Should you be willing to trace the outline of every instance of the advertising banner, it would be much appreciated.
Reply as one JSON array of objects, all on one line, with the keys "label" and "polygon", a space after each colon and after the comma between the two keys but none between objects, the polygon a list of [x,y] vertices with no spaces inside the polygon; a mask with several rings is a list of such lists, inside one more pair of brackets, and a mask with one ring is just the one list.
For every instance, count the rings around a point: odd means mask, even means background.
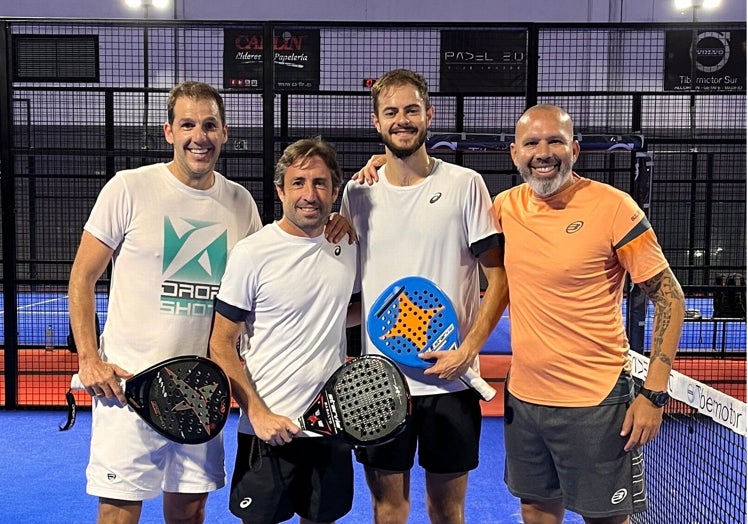
[{"label": "advertising banner", "polygon": [[511,93],[524,94],[526,86],[527,33],[523,30],[442,30],[441,34],[440,53],[440,92],[469,93]]},{"label": "advertising banner", "polygon": [[[320,37],[318,29],[293,29],[285,28],[275,34],[272,42],[274,67],[275,90],[314,91],[319,90],[320,48]],[[264,46],[262,29],[237,29],[233,28],[224,30],[224,88],[243,88],[259,92],[263,87],[263,52]]]},{"label": "advertising banner", "polygon": [[[709,30],[699,30],[697,33],[695,51],[692,45],[694,32],[689,30],[666,31],[665,50],[664,90],[669,91],[714,91],[725,92],[744,91],[746,87],[746,30],[721,31]],[[692,72],[695,78],[695,84],[692,83]]]}]

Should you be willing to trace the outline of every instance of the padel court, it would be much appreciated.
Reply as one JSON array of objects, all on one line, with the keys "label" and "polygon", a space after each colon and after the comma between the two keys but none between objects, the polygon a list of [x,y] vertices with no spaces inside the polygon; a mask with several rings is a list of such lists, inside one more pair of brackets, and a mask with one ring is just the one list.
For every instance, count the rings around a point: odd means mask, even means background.
[{"label": "padel court", "polygon": [[[68,351],[67,280],[83,226],[102,187],[117,171],[172,159],[162,131],[168,90],[180,79],[200,80],[218,87],[224,97],[230,134],[216,169],[251,190],[265,224],[279,218],[281,211],[272,182],[273,167],[283,148],[298,138],[320,135],[336,146],[346,180],[382,147],[369,119],[371,79],[394,67],[410,67],[426,77],[436,114],[425,142],[430,155],[480,172],[492,197],[522,181],[508,154],[517,118],[527,106],[545,102],[562,106],[573,116],[581,152],[574,171],[627,192],[645,212],[686,295],[688,309],[675,367],[679,397],[670,402],[661,435],[646,451],[651,509],[631,519],[636,524],[733,524],[746,521],[746,384],[746,148],[745,23],[732,22],[619,24],[479,23],[427,23],[307,22],[163,20],[0,19],[6,66],[0,73],[0,187],[3,261],[0,348],[0,419],[24,438],[8,438],[12,466],[1,471],[0,482],[11,487],[1,514],[17,522],[81,522],[93,514],[95,501],[83,493],[83,472],[87,454],[90,397],[76,391],[81,418],[72,432],[57,432],[70,378],[77,369],[76,356]],[[470,524],[518,523],[518,502],[507,494],[501,479],[503,387],[510,360],[509,319],[503,318],[480,353],[482,375],[500,394],[483,406],[484,422],[480,468],[472,475],[467,504]],[[627,288],[622,312],[633,348],[650,348],[653,312],[637,287]],[[305,64],[295,62],[299,50],[264,48],[252,63],[234,62],[237,42],[259,42],[269,34],[273,41],[304,44]],[[370,521],[367,489],[357,484],[357,500],[345,523]],[[427,522],[422,510],[423,485],[415,480],[413,523]],[[211,523],[227,515],[224,490],[211,499]],[[98,287],[97,310],[102,327],[106,319],[106,272]],[[151,504],[142,522],[160,522],[158,503]],[[41,500],[37,487],[42,483],[61,497]],[[739,80],[741,85],[709,82],[726,75]],[[485,57],[503,57],[497,66],[486,67]],[[698,57],[725,59],[697,66]],[[233,449],[232,426],[228,426],[227,449]],[[683,84],[692,73],[698,76],[695,85]],[[201,43],[197,52],[186,41]],[[569,513],[567,522],[581,522]]]}]

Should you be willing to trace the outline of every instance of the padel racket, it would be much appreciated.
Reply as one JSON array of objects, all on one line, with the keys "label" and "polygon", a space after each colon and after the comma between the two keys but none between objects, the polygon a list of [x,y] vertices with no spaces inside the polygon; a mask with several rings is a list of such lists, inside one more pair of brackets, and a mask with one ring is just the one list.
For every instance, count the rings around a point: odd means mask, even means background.
[{"label": "padel racket", "polygon": [[395,364],[388,359],[378,355],[368,355],[355,358],[342,365],[329,379],[298,421],[300,428],[311,434],[338,438],[352,445],[375,445],[391,440],[404,428],[411,409],[409,389],[402,374]]},{"label": "padel racket", "polygon": [[[198,444],[206,442],[218,435],[226,423],[230,410],[230,384],[224,371],[214,362],[207,358],[193,355],[172,358],[157,364],[122,382],[122,387],[129,406],[153,429],[170,440],[184,444]],[[71,389],[84,389],[76,373],[71,379]]]},{"label": "padel racket", "polygon": [[[460,343],[459,325],[455,309],[446,294],[431,281],[422,277],[412,276],[398,280],[385,289],[374,302],[367,318],[367,333],[377,349],[390,358],[403,365],[420,368],[429,367],[434,364],[420,358],[419,354],[437,351],[456,349]],[[484,400],[489,401],[496,395],[496,392],[474,369],[470,368],[461,378],[464,383],[477,391]]]}]

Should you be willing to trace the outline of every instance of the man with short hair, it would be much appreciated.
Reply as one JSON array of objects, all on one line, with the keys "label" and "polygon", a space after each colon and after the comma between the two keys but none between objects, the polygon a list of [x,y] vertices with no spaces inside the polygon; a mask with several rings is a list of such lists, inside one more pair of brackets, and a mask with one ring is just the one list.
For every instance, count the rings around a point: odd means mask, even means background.
[{"label": "man with short hair", "polygon": [[[230,497],[230,511],[248,524],[270,524],[288,520],[297,514],[303,524],[335,521],[351,509],[353,493],[352,448],[334,439],[306,438],[296,422],[335,370],[346,360],[345,334],[346,316],[356,278],[356,245],[345,242],[335,244],[325,240],[324,229],[343,180],[334,148],[320,138],[299,140],[286,148],[275,169],[275,186],[284,211],[281,219],[238,243],[232,253],[217,298],[215,320],[210,345],[212,357],[226,370],[232,384],[232,395],[242,410],[238,431],[238,447]],[[236,340],[245,328],[247,335],[238,358]],[[352,322],[359,316],[352,312]]]},{"label": "man with short hair", "polygon": [[[683,293],[664,256],[648,219],[630,196],[611,186],[582,177],[572,171],[580,150],[569,114],[558,106],[541,104],[527,110],[517,122],[511,157],[525,183],[500,193],[494,201],[500,231],[505,237],[505,266],[509,283],[512,359],[505,402],[506,483],[510,491],[520,499],[524,524],[561,524],[565,507],[583,516],[588,524],[627,524],[631,513],[646,509],[642,447],[657,435],[662,419],[669,374],[679,341],[685,308]],[[649,371],[639,395],[634,398],[628,358],[629,346],[622,319],[621,305],[627,272],[654,304],[654,320]]]},{"label": "man with short hair", "polygon": [[[98,523],[136,524],[139,520],[143,501],[163,494],[164,519],[167,524],[201,524],[204,520],[207,495],[225,485],[224,452],[221,436],[200,445],[177,444],[154,432],[128,407],[119,381],[175,355],[206,355],[214,301],[229,252],[238,240],[260,229],[262,223],[254,200],[247,190],[214,170],[228,132],[222,96],[212,87],[202,82],[185,82],[171,89],[167,102],[168,119],[163,128],[166,141],[173,146],[173,161],[119,172],[104,186],[88,219],[70,275],[69,290],[71,325],[78,351],[79,377],[89,394],[94,396],[87,493],[99,497]],[[100,339],[100,350],[95,327],[95,285],[111,260],[113,264],[107,321]]]},{"label": "man with short hair", "polygon": [[[419,463],[425,470],[428,515],[433,523],[463,524],[468,472],[478,466],[479,444],[482,417],[478,394],[458,380],[470,367],[478,369],[478,354],[506,306],[507,293],[497,230],[489,193],[479,173],[429,156],[424,142],[435,111],[431,106],[426,81],[421,75],[402,68],[385,73],[372,87],[372,122],[385,145],[386,164],[379,171],[377,184],[367,185],[355,180],[346,185],[340,213],[349,219],[359,238],[364,319],[380,293],[396,280],[408,276],[428,277],[448,295],[456,310],[463,339],[457,350],[428,353],[435,365],[427,369],[399,366],[406,376],[412,396],[413,415],[404,432],[390,443],[357,450],[357,459],[364,465],[377,523],[407,523],[410,507],[410,475],[417,447]],[[481,302],[479,268],[483,269],[489,285]],[[364,333],[365,353],[379,353]]]}]

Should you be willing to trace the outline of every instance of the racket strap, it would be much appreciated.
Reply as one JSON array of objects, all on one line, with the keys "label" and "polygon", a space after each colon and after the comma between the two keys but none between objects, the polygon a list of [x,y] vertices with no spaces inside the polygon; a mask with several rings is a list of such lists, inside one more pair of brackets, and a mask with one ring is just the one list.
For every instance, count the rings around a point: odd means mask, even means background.
[{"label": "racket strap", "polygon": [[64,425],[58,427],[60,431],[66,431],[73,427],[75,423],[77,411],[77,407],[75,402],[75,398],[70,388],[65,395],[67,408],[67,419]]},{"label": "racket strap", "polygon": [[248,456],[248,462],[249,470],[254,473],[261,471],[263,457],[262,456],[262,451],[261,447],[263,443],[256,435],[252,435],[251,438],[250,448]]}]

